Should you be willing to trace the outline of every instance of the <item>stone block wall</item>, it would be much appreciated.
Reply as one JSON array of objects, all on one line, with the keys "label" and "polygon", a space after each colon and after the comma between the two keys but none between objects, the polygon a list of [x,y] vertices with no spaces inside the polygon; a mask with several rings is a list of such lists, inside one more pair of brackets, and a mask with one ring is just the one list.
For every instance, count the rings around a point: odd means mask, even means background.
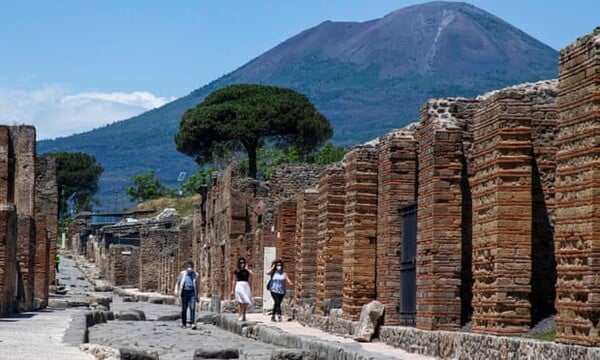
[{"label": "stone block wall", "polygon": [[17,269],[17,220],[16,207],[12,204],[0,204],[0,316],[4,316],[8,313],[16,310],[17,285],[16,281]]},{"label": "stone block wall", "polygon": [[377,300],[385,305],[384,325],[400,325],[399,307],[401,294],[400,283],[400,254],[402,235],[402,218],[400,210],[403,206],[416,201],[417,189],[417,144],[415,138],[415,126],[409,126],[408,128],[391,132],[380,138],[377,148],[378,154],[378,195],[377,218]]},{"label": "stone block wall", "polygon": [[470,299],[470,274],[462,270],[470,268],[471,237],[468,229],[470,222],[470,195],[467,182],[467,151],[463,145],[469,141],[468,128],[477,105],[477,101],[464,99],[448,98],[429,101],[421,107],[418,134],[418,159],[419,165],[417,259],[417,328],[429,330],[456,330],[466,321]]},{"label": "stone block wall", "polygon": [[35,127],[25,125],[23,126],[12,126],[9,128],[11,141],[15,159],[14,170],[14,175],[15,179],[14,186],[14,201],[18,214],[33,216],[35,204],[35,188],[36,184],[35,173],[36,152],[35,141]]},{"label": "stone block wall", "polygon": [[363,305],[375,299],[376,295],[376,270],[377,224],[377,149],[372,145],[356,146],[344,156],[345,172],[345,191],[346,195],[344,223],[345,238],[344,243],[343,275],[344,281],[342,310],[344,319],[358,321]]},{"label": "stone block wall", "polygon": [[596,29],[593,33],[579,39],[561,51],[559,62],[559,93],[557,103],[560,112],[556,174],[556,212],[555,231],[557,272],[556,297],[557,319],[557,340],[565,343],[595,346],[600,346],[600,175],[600,87],[600,27]]},{"label": "stone block wall", "polygon": [[171,254],[178,247],[178,231],[167,229],[150,229],[144,228],[140,233],[141,237],[140,244],[139,269],[140,269],[138,285],[141,291],[159,291],[159,279],[161,275],[161,259],[166,254]]},{"label": "stone block wall", "polygon": [[316,285],[316,297],[315,312],[320,315],[327,315],[324,306],[326,300],[341,300],[343,296],[343,266],[344,232],[345,200],[345,172],[342,164],[334,164],[325,168],[319,179],[318,192],[318,216],[317,264]]},{"label": "stone block wall", "polygon": [[119,245],[115,244],[110,246],[108,254],[109,254],[109,264],[108,278],[114,286],[132,286],[137,287],[139,279],[140,267],[140,247],[129,245]]},{"label": "stone block wall", "polygon": [[297,304],[301,299],[314,298],[316,295],[316,265],[318,233],[317,226],[318,222],[317,218],[318,210],[318,192],[314,189],[307,189],[300,193],[297,198],[297,218],[295,236],[296,251],[295,260],[295,292],[295,297]]}]

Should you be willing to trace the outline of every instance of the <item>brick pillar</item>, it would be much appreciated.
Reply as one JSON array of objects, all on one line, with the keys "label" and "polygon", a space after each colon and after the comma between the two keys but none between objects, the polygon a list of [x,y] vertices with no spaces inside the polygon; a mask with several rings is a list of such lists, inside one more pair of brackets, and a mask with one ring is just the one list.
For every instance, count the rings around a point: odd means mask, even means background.
[{"label": "brick pillar", "polygon": [[375,147],[367,145],[355,147],[344,156],[346,184],[345,188],[346,196],[344,221],[345,227],[343,270],[344,282],[342,311],[344,318],[354,321],[359,319],[362,306],[375,299],[376,293],[375,285],[377,280],[375,271],[376,263],[377,229],[377,151]]},{"label": "brick pillar", "polygon": [[317,231],[318,193],[315,189],[307,189],[297,195],[296,248],[295,277],[295,295],[296,303],[299,304],[302,299],[314,298],[316,295],[316,271]]},{"label": "brick pillar", "polygon": [[600,346],[600,155],[600,111],[598,105],[600,98],[600,28],[596,28],[594,33],[581,38],[561,51],[559,63],[559,87],[558,106],[560,111],[556,179],[556,217],[555,228],[557,271],[557,294],[556,307],[558,312],[556,340],[564,343],[594,346]]},{"label": "brick pillar", "polygon": [[330,315],[324,312],[324,302],[334,300],[341,301],[343,294],[343,274],[344,222],[345,192],[345,183],[344,170],[341,165],[329,165],[319,178],[318,219],[317,266],[316,297],[316,313],[322,315]]},{"label": "brick pillar", "polygon": [[35,225],[33,217],[26,215],[18,215],[17,257],[18,258],[20,274],[19,275],[19,300],[22,304],[19,306],[24,310],[33,310],[35,271],[35,254],[36,246]]},{"label": "brick pillar", "polygon": [[417,259],[417,328],[429,330],[458,330],[468,315],[470,303],[470,204],[470,194],[466,183],[467,171],[466,157],[463,143],[469,139],[466,129],[477,103],[476,101],[461,99],[440,99],[429,101],[421,107],[418,135],[419,149],[418,161],[419,165]]},{"label": "brick pillar", "polygon": [[296,246],[295,237],[297,202],[294,200],[288,200],[280,203],[277,208],[277,212],[275,224],[275,242],[277,258],[281,259],[286,264],[285,271],[294,285],[291,289],[296,289],[295,280]]},{"label": "brick pillar", "polygon": [[472,328],[474,332],[501,335],[518,335],[528,331],[531,319],[530,314],[532,230],[532,161],[531,123],[532,96],[524,96],[518,89],[499,92],[482,101],[480,110],[476,113],[473,150],[475,173],[472,179],[473,209],[473,272],[474,276],[473,297],[474,314]]},{"label": "brick pillar", "polygon": [[55,159],[47,157],[37,157],[35,167],[35,211],[34,215],[35,219],[36,242],[35,263],[35,279],[34,283],[35,291],[35,297],[43,300],[47,302],[48,298],[48,287],[54,280],[54,257],[56,253],[56,237],[58,226],[58,187],[56,181],[57,168]]},{"label": "brick pillar", "polygon": [[16,284],[17,266],[17,222],[16,209],[13,204],[0,204],[0,316],[4,316],[8,313],[16,310],[17,282]]},{"label": "brick pillar", "polygon": [[378,153],[378,193],[377,238],[377,300],[385,305],[384,325],[400,325],[399,307],[400,301],[400,254],[402,235],[402,217],[399,210],[402,206],[416,201],[417,183],[417,144],[414,138],[414,131],[408,130],[403,130],[390,133],[382,137],[377,147]]},{"label": "brick pillar", "polygon": [[35,200],[35,157],[36,153],[35,142],[35,128],[32,126],[10,126],[10,135],[15,158],[15,171],[14,175],[15,179],[15,193],[14,202],[19,214],[34,216]]}]

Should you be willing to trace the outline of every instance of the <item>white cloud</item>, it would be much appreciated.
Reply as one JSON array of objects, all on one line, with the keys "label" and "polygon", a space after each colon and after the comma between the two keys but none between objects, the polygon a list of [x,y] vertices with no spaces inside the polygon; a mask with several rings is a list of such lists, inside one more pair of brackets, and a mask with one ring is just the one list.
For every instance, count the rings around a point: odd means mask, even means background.
[{"label": "white cloud", "polygon": [[130,93],[114,92],[110,93],[90,92],[71,94],[63,87],[59,85],[48,85],[38,89],[28,90],[0,88],[0,123],[12,125],[17,124],[30,124],[36,126],[37,140],[66,136],[91,130],[116,121],[123,120],[160,106],[175,99],[158,97],[148,92],[134,92]]}]

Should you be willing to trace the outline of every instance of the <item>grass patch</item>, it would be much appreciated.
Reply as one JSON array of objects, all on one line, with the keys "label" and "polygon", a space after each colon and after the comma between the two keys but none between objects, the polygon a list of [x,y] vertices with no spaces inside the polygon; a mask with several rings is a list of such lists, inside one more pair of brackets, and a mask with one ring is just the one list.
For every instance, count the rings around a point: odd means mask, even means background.
[{"label": "grass patch", "polygon": [[543,341],[554,341],[556,334],[556,330],[552,330],[547,332],[541,333],[539,334],[534,337],[535,339]]},{"label": "grass patch", "polygon": [[182,197],[168,198],[168,197],[151,200],[141,203],[136,206],[136,209],[141,210],[156,210],[151,216],[155,216],[166,208],[175,208],[180,217],[184,217],[192,214],[194,209],[194,205],[200,200],[200,195],[196,195],[189,197]]}]

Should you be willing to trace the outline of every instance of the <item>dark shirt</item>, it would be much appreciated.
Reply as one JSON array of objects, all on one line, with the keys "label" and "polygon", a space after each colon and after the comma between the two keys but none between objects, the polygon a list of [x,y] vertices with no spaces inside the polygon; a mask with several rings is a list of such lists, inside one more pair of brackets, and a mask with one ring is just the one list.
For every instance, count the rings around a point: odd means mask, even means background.
[{"label": "dark shirt", "polygon": [[237,281],[244,281],[248,282],[249,278],[249,274],[248,270],[244,269],[242,270],[237,270],[234,272]]}]

